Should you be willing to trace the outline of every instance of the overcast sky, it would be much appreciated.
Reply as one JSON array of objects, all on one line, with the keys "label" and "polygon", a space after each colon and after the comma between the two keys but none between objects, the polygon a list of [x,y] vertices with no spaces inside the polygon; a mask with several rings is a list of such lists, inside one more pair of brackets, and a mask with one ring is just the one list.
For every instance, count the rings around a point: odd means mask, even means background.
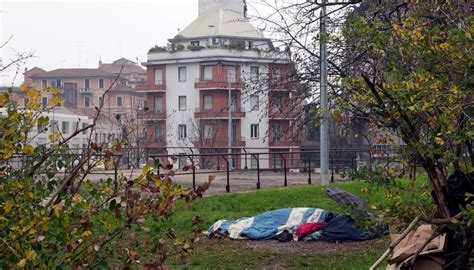
[{"label": "overcast sky", "polygon": [[[25,67],[31,68],[37,66],[49,70],[59,68],[82,67],[97,67],[100,58],[104,62],[110,62],[119,58],[124,57],[134,61],[145,62],[147,50],[156,44],[165,45],[168,39],[176,35],[179,28],[183,29],[197,17],[198,11],[198,0],[160,0],[110,1],[106,0],[98,1],[44,1],[0,0],[0,34],[0,45],[13,35],[12,39],[0,54],[4,64],[14,57],[14,51],[32,51],[35,57],[20,67],[20,76],[15,81],[15,85],[20,85],[23,79],[22,73]],[[14,68],[0,74],[0,85],[11,85],[15,72]]]}]

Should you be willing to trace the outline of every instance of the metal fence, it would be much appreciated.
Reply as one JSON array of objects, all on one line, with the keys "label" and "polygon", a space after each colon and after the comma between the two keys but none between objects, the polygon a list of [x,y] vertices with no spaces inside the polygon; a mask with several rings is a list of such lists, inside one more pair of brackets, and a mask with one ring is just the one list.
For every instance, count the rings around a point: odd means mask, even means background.
[{"label": "metal fence", "polygon": [[[225,192],[231,192],[232,179],[230,174],[238,174],[244,172],[252,172],[256,173],[255,186],[257,190],[262,187],[261,174],[270,171],[282,174],[282,186],[286,187],[289,183],[289,172],[307,175],[307,183],[311,186],[318,171],[320,163],[320,150],[278,150],[267,148],[245,148],[233,149],[230,154],[227,149],[221,148],[201,150],[193,148],[171,148],[172,152],[188,152],[181,154],[173,154],[169,153],[155,154],[149,149],[131,149],[122,149],[121,153],[112,156],[117,160],[112,168],[106,168],[102,171],[90,171],[91,175],[103,175],[107,177],[112,177],[117,181],[120,171],[144,166],[148,162],[152,162],[158,159],[163,164],[171,163],[172,157],[180,161],[173,165],[178,171],[177,175],[192,177],[192,188],[196,188],[197,184],[196,177],[202,175],[225,173]],[[330,154],[330,162],[331,182],[335,181],[336,177],[342,173],[347,174],[354,171],[361,166],[371,166],[376,163],[387,163],[396,161],[393,149],[386,150],[356,149],[331,149]],[[8,166],[19,168],[28,160],[28,156],[16,155],[5,162]],[[78,149],[75,153],[61,154],[59,158],[72,162],[81,158],[82,153]],[[213,165],[209,168],[203,169],[202,165],[206,159],[211,159]],[[98,154],[91,158],[96,161],[104,158],[104,154]],[[190,168],[189,171],[182,171],[180,164]],[[143,153],[137,157],[130,153]]]}]

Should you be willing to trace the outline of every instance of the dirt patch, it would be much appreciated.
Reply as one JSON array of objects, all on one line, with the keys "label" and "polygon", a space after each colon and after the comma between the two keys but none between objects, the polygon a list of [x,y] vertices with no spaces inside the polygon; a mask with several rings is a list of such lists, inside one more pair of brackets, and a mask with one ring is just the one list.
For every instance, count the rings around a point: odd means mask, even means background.
[{"label": "dirt patch", "polygon": [[386,243],[389,240],[382,238],[384,239],[377,239],[368,241],[356,242],[332,243],[317,241],[286,242],[281,242],[274,240],[248,241],[246,244],[249,249],[269,251],[278,254],[282,254],[286,255],[290,254],[305,255],[314,255],[327,254],[339,252],[346,253],[351,253],[355,251],[360,251],[365,249],[369,249],[374,245]]}]

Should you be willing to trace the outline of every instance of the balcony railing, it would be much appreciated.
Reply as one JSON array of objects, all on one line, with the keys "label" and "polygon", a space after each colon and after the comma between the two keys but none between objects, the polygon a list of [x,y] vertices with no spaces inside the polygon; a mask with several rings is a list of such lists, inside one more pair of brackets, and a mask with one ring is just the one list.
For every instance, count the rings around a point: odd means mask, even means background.
[{"label": "balcony railing", "polygon": [[162,139],[160,140],[153,139],[145,142],[143,142],[140,144],[145,146],[143,147],[150,148],[165,148],[166,146],[166,141]]},{"label": "balcony railing", "polygon": [[268,81],[270,91],[296,91],[297,89],[297,85],[295,81],[292,81],[292,79],[285,78],[281,78],[277,79],[273,78],[275,79],[270,79],[269,82]]},{"label": "balcony railing", "polygon": [[[198,118],[205,118],[209,119],[220,118],[220,119],[224,118],[224,119],[228,118],[229,114],[229,113],[225,107],[223,110],[215,111],[211,109],[212,110],[204,110],[200,108],[196,108],[195,111],[195,117]],[[231,108],[231,114],[233,119],[240,118],[244,118],[246,115],[245,110],[244,108],[240,108],[236,107],[238,108]]]},{"label": "balcony railing", "polygon": [[163,81],[157,81],[157,84],[138,85],[136,87],[137,91],[165,91],[166,89],[166,83],[165,85]]},{"label": "balcony railing", "polygon": [[[228,146],[228,141],[226,137],[226,139],[218,138],[212,138],[212,136],[208,138],[206,138],[202,137],[199,141],[194,142],[195,145],[199,147],[220,147],[224,148]],[[237,136],[237,137],[231,139],[231,146],[234,147],[245,147],[246,145],[245,137],[241,136]]]},{"label": "balcony railing", "polygon": [[161,111],[154,111],[152,110],[148,111],[138,112],[138,119],[147,120],[166,120],[166,112]]},{"label": "balcony railing", "polygon": [[244,83],[240,78],[236,78],[235,80],[221,79],[213,79],[207,80],[200,78],[196,78],[195,83],[195,88],[198,89],[228,89],[229,87],[232,89],[237,89],[241,90],[244,89]]},{"label": "balcony railing", "polygon": [[92,95],[93,93],[93,89],[89,88],[83,88],[79,89],[79,92],[84,95]]},{"label": "balcony railing", "polygon": [[299,146],[299,143],[294,141],[291,141],[285,138],[277,139],[275,139],[271,138],[269,144],[270,147],[290,147]]},{"label": "balcony railing", "polygon": [[283,119],[281,120],[288,119],[296,119],[302,115],[302,112],[294,110],[291,109],[293,108],[282,108],[279,110],[275,110],[272,108],[270,108],[269,115],[268,115],[270,119]]}]

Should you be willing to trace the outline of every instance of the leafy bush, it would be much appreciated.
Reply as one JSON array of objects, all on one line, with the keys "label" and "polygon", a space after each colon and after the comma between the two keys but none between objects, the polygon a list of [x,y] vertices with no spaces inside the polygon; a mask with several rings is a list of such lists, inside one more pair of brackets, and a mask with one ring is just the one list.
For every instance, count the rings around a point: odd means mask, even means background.
[{"label": "leafy bush", "polygon": [[[0,118],[0,129],[3,133],[0,139],[0,269],[23,268],[40,268],[44,269],[110,267],[117,265],[124,267],[133,264],[153,266],[163,265],[166,259],[172,256],[184,257],[192,253],[200,232],[198,226],[202,221],[198,218],[189,221],[190,233],[185,237],[176,236],[172,230],[165,230],[168,218],[177,210],[176,202],[183,199],[186,209],[191,201],[202,196],[212,179],[194,191],[190,191],[181,186],[172,183],[173,163],[164,165],[157,162],[153,165],[147,165],[139,177],[129,178],[122,175],[116,179],[107,178],[94,183],[86,179],[97,163],[114,164],[120,159],[121,141],[116,141],[113,149],[106,149],[89,139],[89,147],[78,154],[70,150],[67,143],[84,131],[93,131],[98,117],[88,126],[78,130],[66,138],[57,132],[49,136],[50,144],[40,147],[33,145],[34,129],[38,124],[48,127],[49,120],[46,113],[61,103],[60,91],[56,89],[38,89],[22,87],[25,97],[29,99],[25,109],[20,109],[10,98],[12,90],[0,96],[0,106],[8,112]],[[54,95],[49,108],[41,109],[38,101],[45,93]],[[148,237],[139,241],[136,237],[138,231],[146,232]],[[65,169],[61,173],[55,169],[60,162]],[[15,158],[21,166],[13,166],[9,163]],[[157,168],[162,168],[162,174],[158,175]]]}]

